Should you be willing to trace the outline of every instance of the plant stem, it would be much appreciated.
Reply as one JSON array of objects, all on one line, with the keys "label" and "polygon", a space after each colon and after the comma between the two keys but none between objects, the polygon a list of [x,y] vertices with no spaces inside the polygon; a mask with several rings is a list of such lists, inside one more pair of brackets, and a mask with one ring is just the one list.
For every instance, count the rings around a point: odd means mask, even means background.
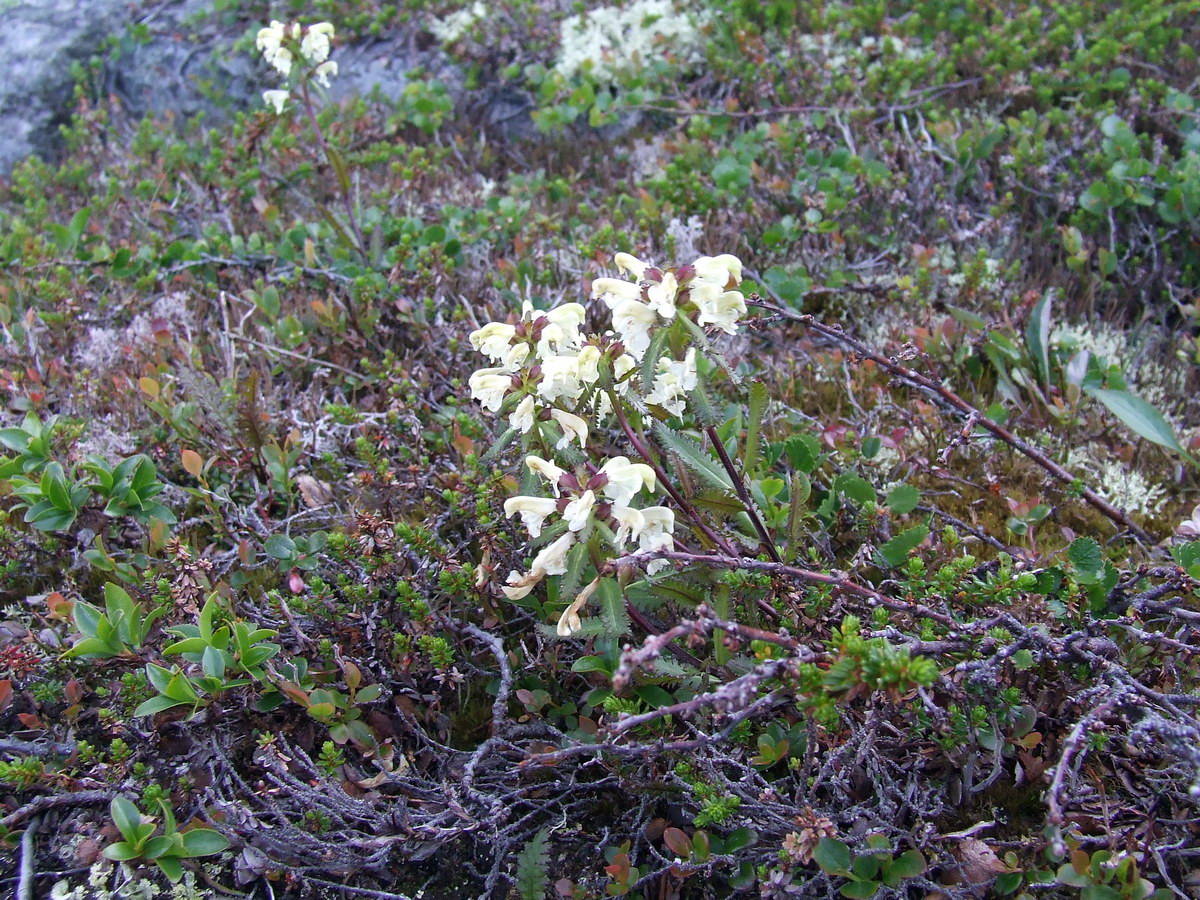
[{"label": "plant stem", "polygon": [[772,539],[760,517],[742,477],[727,452],[714,426],[707,426],[706,433],[713,444],[722,463],[733,483],[736,491],[766,551],[773,561],[779,563],[783,562]]}]

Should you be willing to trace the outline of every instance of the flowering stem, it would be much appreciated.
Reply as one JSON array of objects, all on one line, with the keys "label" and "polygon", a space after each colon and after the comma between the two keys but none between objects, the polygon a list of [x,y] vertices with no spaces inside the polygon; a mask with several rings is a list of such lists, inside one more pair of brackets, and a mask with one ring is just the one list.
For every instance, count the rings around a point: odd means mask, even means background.
[{"label": "flowering stem", "polygon": [[766,551],[774,562],[779,563],[783,562],[774,543],[760,517],[742,477],[727,452],[714,426],[708,426],[706,432],[715,448],[724,468],[729,475],[737,493]]},{"label": "flowering stem", "polygon": [[610,392],[611,405],[619,424],[637,453],[653,469],[658,480],[682,512],[688,516],[692,521],[710,541],[728,555],[736,557],[738,553],[730,543],[719,536],[706,524],[701,520],[698,514],[674,487],[658,463],[643,442],[633,430],[624,414],[620,400],[614,393]]},{"label": "flowering stem", "polygon": [[[334,161],[335,152],[326,140],[315,113],[307,78],[301,78],[301,86],[304,107],[318,143],[330,164],[338,168]],[[340,183],[341,179],[339,174],[339,194],[357,245],[357,249],[365,264],[370,265],[370,255],[365,238],[357,221],[350,196]]]}]

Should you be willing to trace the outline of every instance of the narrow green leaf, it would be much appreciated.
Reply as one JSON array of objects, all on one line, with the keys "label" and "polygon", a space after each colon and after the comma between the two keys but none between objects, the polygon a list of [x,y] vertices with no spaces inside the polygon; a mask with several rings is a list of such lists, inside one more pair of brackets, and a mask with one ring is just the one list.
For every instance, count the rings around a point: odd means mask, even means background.
[{"label": "narrow green leaf", "polygon": [[1085,382],[1083,387],[1088,394],[1101,402],[1119,419],[1129,428],[1141,437],[1156,444],[1179,453],[1192,462],[1196,462],[1182,447],[1172,427],[1157,409],[1141,398],[1126,391],[1099,388],[1090,386]]},{"label": "narrow green leaf", "polygon": [[749,388],[748,420],[743,464],[744,470],[753,476],[760,472],[762,467],[761,450],[761,434],[763,421],[768,401],[768,390],[762,381],[751,381]]},{"label": "narrow green leaf", "polygon": [[123,797],[115,797],[110,804],[110,813],[113,820],[122,834],[129,842],[134,844],[138,842],[137,831],[141,823],[141,815],[135,804]]},{"label": "narrow green leaf", "polygon": [[673,431],[661,423],[656,421],[654,428],[655,433],[663,447],[676,456],[692,471],[711,486],[721,491],[734,492],[734,487],[727,472],[700,445],[690,438]]},{"label": "narrow green leaf", "polygon": [[1043,385],[1048,386],[1050,377],[1049,364],[1049,346],[1052,323],[1051,315],[1054,292],[1052,288],[1046,290],[1033,308],[1026,329],[1026,342],[1039,379]]}]

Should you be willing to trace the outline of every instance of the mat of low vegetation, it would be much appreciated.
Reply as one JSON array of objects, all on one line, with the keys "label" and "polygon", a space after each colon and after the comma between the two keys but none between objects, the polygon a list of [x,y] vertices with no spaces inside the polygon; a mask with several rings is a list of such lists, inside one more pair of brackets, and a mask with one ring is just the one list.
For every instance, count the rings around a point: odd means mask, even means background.
[{"label": "mat of low vegetation", "polygon": [[[20,897],[811,897],[1190,897],[1200,890],[1200,480],[1200,293],[1200,7],[1194,2],[1035,4],[632,0],[623,4],[292,2],[272,5],[221,1],[203,24],[259,63],[264,102],[218,130],[166,117],[134,121],[83,72],[62,162],[22,162],[0,188],[0,829],[5,887]],[[340,50],[387,32],[443,49],[463,79],[453,87],[418,72],[398,96],[331,102]],[[497,97],[522,124],[496,121]]]}]

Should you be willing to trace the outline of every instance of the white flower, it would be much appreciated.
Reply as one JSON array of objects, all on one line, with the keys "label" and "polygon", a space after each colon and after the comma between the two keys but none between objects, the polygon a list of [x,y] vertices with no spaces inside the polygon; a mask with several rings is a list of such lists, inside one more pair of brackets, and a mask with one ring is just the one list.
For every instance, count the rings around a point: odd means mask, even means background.
[{"label": "white flower", "polygon": [[529,432],[533,426],[535,419],[535,405],[533,396],[526,395],[520,402],[517,407],[509,416],[509,423],[511,427],[518,428],[523,434]]},{"label": "white flower", "polygon": [[326,88],[330,87],[329,76],[336,75],[338,71],[338,63],[335,61],[327,61],[318,65],[314,71],[314,75],[319,83]]},{"label": "white flower", "polygon": [[563,435],[556,445],[556,449],[563,449],[573,440],[578,439],[581,449],[585,448],[588,437],[588,425],[584,419],[576,415],[556,409],[552,409],[549,413],[562,429]]},{"label": "white flower", "polygon": [[273,67],[285,77],[289,75],[291,70],[293,59],[291,52],[286,48],[280,47],[272,54],[264,54]]},{"label": "white flower", "polygon": [[695,358],[695,347],[688,349],[684,362],[677,362],[665,356],[658,361],[658,371],[651,391],[645,398],[646,403],[660,406],[677,417],[683,414],[686,404],[686,394],[695,389],[698,379]]},{"label": "white flower", "polygon": [[527,596],[536,585],[547,576],[565,574],[567,569],[566,556],[576,539],[575,533],[569,530],[552,543],[543,548],[534,559],[529,572],[523,575],[515,571],[511,571],[507,579],[508,585],[501,588],[510,600],[517,600]]},{"label": "white flower", "polygon": [[273,19],[269,26],[261,28],[257,34],[256,41],[256,47],[265,54],[274,52],[279,48],[286,35],[284,23]]},{"label": "white flower", "polygon": [[1182,521],[1176,528],[1175,533],[1180,536],[1195,539],[1200,538],[1200,504],[1193,509],[1190,519]]},{"label": "white flower", "polygon": [[631,463],[627,457],[618,456],[610,459],[601,467],[600,472],[608,478],[607,484],[601,489],[605,496],[612,500],[616,506],[627,507],[634,496],[644,488],[655,491],[655,472],[650,466],[639,463]]},{"label": "white flower", "polygon": [[[674,514],[669,508],[658,506],[644,508],[640,511],[644,520],[644,525],[638,537],[640,551],[672,550],[674,546],[673,536]],[[668,560],[656,559],[647,564],[647,573],[652,575],[669,566]]]},{"label": "white flower", "polygon": [[627,379],[623,380],[625,375],[637,367],[637,362],[632,355],[625,353],[613,361],[613,375],[616,391],[621,394],[626,394],[630,386],[630,381]]},{"label": "white flower", "polygon": [[700,257],[691,264],[695,270],[697,280],[713,283],[719,287],[724,288],[732,277],[735,283],[741,283],[743,264],[738,258],[730,254],[722,254],[715,257]]},{"label": "white flower", "polygon": [[478,0],[473,6],[462,9],[450,15],[443,20],[434,20],[429,23],[429,30],[444,43],[450,43],[457,40],[475,21],[484,17],[487,12],[487,7],[482,0]]},{"label": "white flower", "polygon": [[645,526],[645,520],[640,510],[628,506],[613,505],[611,513],[618,524],[618,529],[615,537],[617,545],[622,545],[632,540],[636,540]]},{"label": "white flower", "polygon": [[613,310],[613,327],[621,337],[626,349],[636,360],[640,360],[649,346],[651,341],[650,330],[658,324],[658,314],[648,306],[635,300],[624,300]]},{"label": "white flower", "polygon": [[560,494],[559,481],[566,471],[553,463],[535,455],[526,456],[525,465],[533,472],[541,476],[547,481],[556,497]]},{"label": "white flower", "polygon": [[736,324],[739,318],[747,313],[747,309],[743,295],[737,291],[723,291],[715,285],[706,283],[693,284],[691,296],[701,311],[696,322],[701,326],[711,324],[732,335],[736,333]]},{"label": "white flower", "polygon": [[645,271],[648,267],[647,263],[643,262],[630,254],[622,252],[617,252],[614,257],[614,262],[620,271],[628,272],[640,281],[644,276]]},{"label": "white flower", "polygon": [[562,342],[572,347],[578,347],[580,343],[579,329],[586,317],[586,310],[580,303],[567,303],[546,312],[544,314],[551,324],[560,330],[563,336]]},{"label": "white flower", "polygon": [[587,490],[581,495],[570,501],[564,510],[563,517],[567,521],[569,530],[575,532],[582,530],[589,522],[596,499],[593,490]]},{"label": "white flower", "polygon": [[542,361],[542,379],[537,392],[550,403],[563,397],[573,403],[579,399],[586,385],[595,383],[599,377],[598,365],[600,356],[599,348],[590,345],[582,348],[578,354],[573,356],[562,355],[548,357]]},{"label": "white flower", "polygon": [[491,322],[470,334],[469,339],[473,349],[483,354],[493,361],[502,361],[510,352],[510,346],[515,334],[515,327],[504,323]]},{"label": "white flower", "polygon": [[678,290],[678,283],[674,273],[668,272],[663,274],[661,281],[650,284],[647,290],[648,306],[666,319],[672,319],[676,312],[675,301]]},{"label": "white flower", "polygon": [[[322,22],[309,26],[301,44],[301,54],[311,63],[324,63],[330,53],[330,40],[334,34],[334,26],[328,22]],[[336,74],[336,63],[332,73]]]},{"label": "white flower", "polygon": [[274,106],[276,114],[282,114],[286,102],[289,98],[289,92],[286,90],[266,90],[262,95],[265,103]]},{"label": "white flower", "polygon": [[579,592],[576,598],[561,615],[556,627],[556,633],[561,637],[569,637],[581,629],[582,623],[578,613],[588,601],[599,585],[601,578],[596,578]]},{"label": "white flower", "polygon": [[548,516],[557,511],[557,501],[553,499],[525,496],[515,496],[506,500],[504,504],[505,516],[510,518],[516,513],[520,513],[523,524],[528,530],[532,538],[537,538],[541,533],[544,521]]},{"label": "white flower", "polygon": [[472,398],[478,401],[488,410],[494,412],[498,411],[503,401],[505,394],[512,388],[513,382],[512,375],[505,368],[484,368],[477,371],[470,376],[469,383]]},{"label": "white flower", "polygon": [[612,310],[623,301],[629,300],[640,301],[642,293],[640,286],[636,283],[614,278],[603,277],[592,280],[591,295],[593,299],[599,298],[603,300],[608,308]]}]

